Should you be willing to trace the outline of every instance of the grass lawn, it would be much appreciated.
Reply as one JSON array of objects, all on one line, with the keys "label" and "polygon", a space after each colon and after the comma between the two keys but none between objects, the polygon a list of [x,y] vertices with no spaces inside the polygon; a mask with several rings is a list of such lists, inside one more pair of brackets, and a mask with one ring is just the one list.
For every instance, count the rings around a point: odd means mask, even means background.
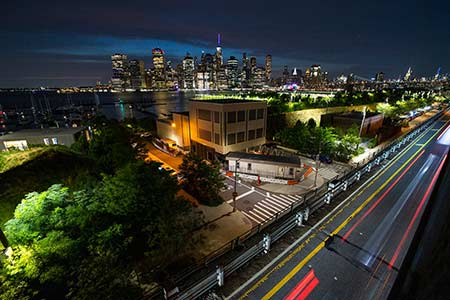
[{"label": "grass lawn", "polygon": [[13,151],[0,153],[0,227],[13,216],[14,209],[27,193],[35,191],[40,193],[53,184],[61,183],[67,186],[75,186],[79,180],[94,172],[95,164],[92,160],[76,153],[64,146],[44,146],[42,147],[35,147],[25,151]]}]

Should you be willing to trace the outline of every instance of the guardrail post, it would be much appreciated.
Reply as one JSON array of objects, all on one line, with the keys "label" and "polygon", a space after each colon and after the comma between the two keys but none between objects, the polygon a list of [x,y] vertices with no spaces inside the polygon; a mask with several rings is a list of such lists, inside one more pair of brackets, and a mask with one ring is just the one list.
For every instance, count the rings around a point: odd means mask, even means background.
[{"label": "guardrail post", "polygon": [[359,181],[361,177],[361,173],[359,170],[356,174],[356,180]]},{"label": "guardrail post", "polygon": [[367,166],[367,173],[371,171],[371,167],[372,165],[370,162]]},{"label": "guardrail post", "polygon": [[331,203],[331,199],[332,193],[330,192],[326,194],[325,202],[326,204],[330,204]]},{"label": "guardrail post", "polygon": [[348,183],[347,179],[345,182],[344,180],[343,191],[345,191],[347,190]]},{"label": "guardrail post", "polygon": [[263,238],[263,251],[266,255],[270,249],[271,239],[269,234],[265,234]]},{"label": "guardrail post", "polygon": [[308,221],[310,211],[309,207],[306,207],[305,211],[304,212],[304,220],[307,221]]},{"label": "guardrail post", "polygon": [[304,217],[302,212],[298,212],[297,214],[296,212],[295,218],[295,222],[297,225],[298,226],[303,226],[303,219]]},{"label": "guardrail post", "polygon": [[224,273],[223,266],[219,265],[220,266],[217,266],[216,272],[218,284],[219,287],[220,285],[220,287],[224,285]]}]

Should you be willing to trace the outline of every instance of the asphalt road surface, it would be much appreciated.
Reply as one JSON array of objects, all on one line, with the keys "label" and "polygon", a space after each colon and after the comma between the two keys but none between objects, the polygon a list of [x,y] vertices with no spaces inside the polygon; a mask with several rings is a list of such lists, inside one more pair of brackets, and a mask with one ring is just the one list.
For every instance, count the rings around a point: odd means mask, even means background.
[{"label": "asphalt road surface", "polygon": [[279,300],[350,299],[386,299],[398,273],[400,267],[439,174],[450,144],[450,129],[446,130],[450,123],[450,113],[446,113],[442,118],[420,135],[351,195],[326,217],[312,228],[304,237],[299,237],[294,247],[288,252],[275,259],[265,271],[259,273],[231,295],[231,299]]}]

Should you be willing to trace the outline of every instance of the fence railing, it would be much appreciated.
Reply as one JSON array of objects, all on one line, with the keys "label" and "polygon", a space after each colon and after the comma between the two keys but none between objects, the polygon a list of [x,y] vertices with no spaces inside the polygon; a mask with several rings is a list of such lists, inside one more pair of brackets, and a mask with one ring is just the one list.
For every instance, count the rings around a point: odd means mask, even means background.
[{"label": "fence railing", "polygon": [[[325,205],[330,204],[333,199],[346,190],[379,165],[401,149],[408,143],[433,124],[444,112],[442,111],[408,133],[387,144],[376,152],[366,164],[354,169],[340,178],[335,179],[327,188],[315,190],[302,195],[302,199],[274,215],[270,218],[204,258],[199,264],[179,274],[175,280],[178,284],[176,294],[165,299],[190,300],[198,298],[214,287],[223,285],[225,277],[230,275],[258,255],[268,252],[272,243],[278,240],[295,227],[301,225],[308,220],[309,216]],[[264,230],[263,238],[256,239],[253,244],[249,245],[224,263],[218,263],[218,259],[242,244]],[[194,283],[182,283],[185,279],[205,268],[213,263],[217,263],[214,269],[207,272],[203,277],[196,279]],[[269,227],[271,232],[265,229],[272,224],[277,225]],[[147,299],[157,299],[149,297]]]}]

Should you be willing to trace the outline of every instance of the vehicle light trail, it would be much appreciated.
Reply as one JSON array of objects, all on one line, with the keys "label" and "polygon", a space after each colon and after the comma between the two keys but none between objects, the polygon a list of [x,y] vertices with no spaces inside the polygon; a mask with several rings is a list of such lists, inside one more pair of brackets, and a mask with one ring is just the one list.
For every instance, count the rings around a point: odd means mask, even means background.
[{"label": "vehicle light trail", "polygon": [[435,184],[443,166],[447,156],[447,154],[446,154],[440,164],[436,172],[433,177],[433,178],[424,195],[418,207],[417,208],[413,217],[409,223],[407,229],[404,234],[399,244],[396,249],[394,254],[389,264],[389,268],[392,269],[400,253],[400,251],[405,241],[411,230],[413,225],[418,217],[420,212],[421,211],[433,188]]},{"label": "vehicle light trail", "polygon": [[424,153],[424,149],[408,166],[397,178],[380,197],[357,221],[341,239],[345,241],[356,228],[378,205],[389,193],[401,179],[406,173],[414,164]]}]

